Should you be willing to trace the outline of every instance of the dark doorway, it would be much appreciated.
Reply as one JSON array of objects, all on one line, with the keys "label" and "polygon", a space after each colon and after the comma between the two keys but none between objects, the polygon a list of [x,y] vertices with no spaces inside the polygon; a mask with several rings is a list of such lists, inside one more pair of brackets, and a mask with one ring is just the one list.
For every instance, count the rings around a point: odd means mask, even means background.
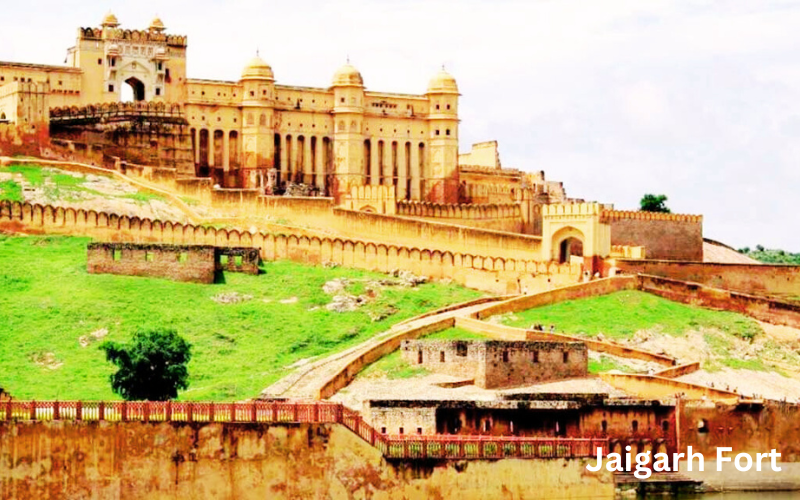
[{"label": "dark doorway", "polygon": [[569,263],[571,256],[583,256],[583,244],[579,239],[573,238],[567,238],[560,243],[559,263]]},{"label": "dark doorway", "polygon": [[137,102],[145,100],[145,85],[141,81],[134,77],[130,77],[125,82],[129,87],[123,87],[121,100],[124,102],[131,102],[129,101]]}]

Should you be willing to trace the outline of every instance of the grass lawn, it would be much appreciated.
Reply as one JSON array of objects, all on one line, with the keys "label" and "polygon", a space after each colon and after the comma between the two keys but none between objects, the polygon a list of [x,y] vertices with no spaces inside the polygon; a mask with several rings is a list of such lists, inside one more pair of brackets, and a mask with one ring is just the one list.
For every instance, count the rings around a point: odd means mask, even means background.
[{"label": "grass lawn", "polygon": [[506,325],[527,328],[534,324],[543,324],[548,331],[550,325],[555,325],[557,333],[596,335],[601,333],[608,338],[619,339],[632,337],[638,330],[657,329],[669,334],[679,336],[692,329],[711,328],[746,339],[753,338],[761,329],[756,321],[746,316],[731,312],[711,310],[670,301],[657,296],[638,291],[622,291],[603,296],[567,301],[514,314],[503,321]]},{"label": "grass lawn", "polygon": [[[86,238],[66,237],[0,237],[0,372],[0,386],[18,399],[118,399],[111,391],[108,379],[114,368],[106,362],[98,341],[90,334],[108,328],[107,340],[126,341],[136,329],[172,327],[193,344],[189,389],[180,395],[185,400],[235,400],[256,396],[264,388],[288,372],[287,366],[301,359],[327,354],[356,344],[406,318],[450,304],[480,297],[480,293],[455,285],[432,283],[413,288],[383,287],[375,299],[354,312],[335,313],[324,309],[331,298],[321,290],[324,282],[336,278],[363,280],[387,277],[381,274],[342,268],[327,269],[288,262],[264,263],[264,275],[225,274],[225,284],[206,285],[174,282],[168,280],[110,275],[91,275],[86,272]],[[218,304],[211,297],[234,292],[253,296],[250,300],[231,304]],[[373,322],[370,317],[395,311],[381,321]]]}]

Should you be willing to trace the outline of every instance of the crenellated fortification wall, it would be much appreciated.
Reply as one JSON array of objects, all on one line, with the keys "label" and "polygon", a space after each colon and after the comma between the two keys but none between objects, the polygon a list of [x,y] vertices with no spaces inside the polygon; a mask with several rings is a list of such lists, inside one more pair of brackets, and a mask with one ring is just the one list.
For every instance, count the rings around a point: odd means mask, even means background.
[{"label": "crenellated fortification wall", "polygon": [[407,244],[453,252],[468,253],[476,253],[497,258],[509,258],[521,260],[540,260],[542,237],[449,224],[443,222],[422,220],[362,212],[357,212],[337,208],[333,210],[335,227],[339,232],[350,237],[358,237],[400,244]]},{"label": "crenellated fortification wall", "polygon": [[648,257],[654,259],[703,261],[703,251],[702,216],[635,211],[604,210],[601,216],[601,222],[611,225],[611,244],[626,246],[643,246]]},{"label": "crenellated fortification wall", "polygon": [[523,224],[522,211],[519,203],[475,204],[448,204],[401,200],[397,202],[397,215],[401,216],[412,217],[416,219],[430,219],[446,223],[481,228],[517,233],[523,232]]},{"label": "crenellated fortification wall", "polygon": [[448,278],[469,287],[496,293],[518,292],[521,279],[532,290],[576,282],[582,273],[581,265],[560,265],[532,260],[486,256],[479,253],[443,251],[426,247],[376,243],[360,240],[335,237],[310,237],[305,235],[252,232],[234,229],[224,229],[146,219],[123,217],[108,213],[4,201],[0,206],[0,230],[30,233],[80,234],[94,237],[104,241],[153,242],[187,245],[211,245],[219,247],[250,247],[259,249],[261,258],[268,261],[285,259],[317,265],[329,262],[348,267],[388,272],[395,269],[404,269],[436,279]]}]

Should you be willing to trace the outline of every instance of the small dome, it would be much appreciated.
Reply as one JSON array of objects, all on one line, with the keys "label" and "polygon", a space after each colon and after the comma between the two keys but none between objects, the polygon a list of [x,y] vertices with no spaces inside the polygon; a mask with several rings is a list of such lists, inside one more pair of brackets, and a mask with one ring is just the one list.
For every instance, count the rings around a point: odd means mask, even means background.
[{"label": "small dome", "polygon": [[150,31],[164,31],[166,28],[162,20],[157,16],[156,16],[152,21],[149,27]]},{"label": "small dome", "polygon": [[262,59],[258,55],[250,60],[244,68],[242,74],[242,79],[253,78],[258,78],[274,80],[274,74],[272,68]]},{"label": "small dome", "polygon": [[115,27],[119,26],[119,22],[117,18],[113,13],[109,11],[105,16],[103,19],[102,26]]},{"label": "small dome", "polygon": [[453,93],[458,94],[458,89],[455,78],[443,69],[431,79],[429,83],[427,93]]},{"label": "small dome", "polygon": [[336,71],[333,78],[333,86],[358,86],[363,87],[363,78],[359,71],[354,67],[348,63],[347,63]]}]

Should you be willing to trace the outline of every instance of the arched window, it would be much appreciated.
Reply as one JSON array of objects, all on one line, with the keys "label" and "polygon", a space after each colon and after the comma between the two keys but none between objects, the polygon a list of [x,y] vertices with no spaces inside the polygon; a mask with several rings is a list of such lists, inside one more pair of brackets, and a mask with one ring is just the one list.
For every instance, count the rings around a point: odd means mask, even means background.
[{"label": "arched window", "polygon": [[266,126],[267,124],[267,119],[266,114],[262,113],[259,118],[259,125],[262,126]]},{"label": "arched window", "polygon": [[342,120],[340,120],[337,128],[338,130],[338,131],[342,132],[346,130],[346,126],[344,121]]},{"label": "arched window", "polygon": [[0,113],[0,121],[5,121],[7,120],[6,115],[4,112],[2,113]]},{"label": "arched window", "polygon": [[254,116],[252,112],[251,112],[247,114],[247,125],[254,125]]}]

